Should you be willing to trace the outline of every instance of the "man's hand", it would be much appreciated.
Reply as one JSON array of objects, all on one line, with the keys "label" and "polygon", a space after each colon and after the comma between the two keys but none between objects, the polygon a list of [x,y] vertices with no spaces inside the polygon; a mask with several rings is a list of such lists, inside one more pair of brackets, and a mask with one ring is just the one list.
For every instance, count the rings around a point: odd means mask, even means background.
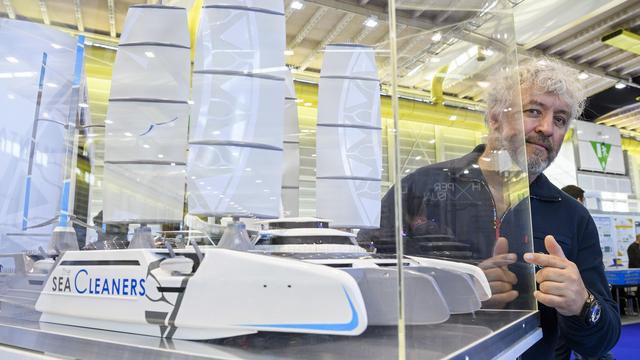
[{"label": "man's hand", "polygon": [[505,305],[517,298],[518,292],[512,289],[517,282],[517,278],[513,272],[509,271],[508,265],[515,263],[517,259],[516,254],[508,253],[508,242],[506,238],[500,237],[496,242],[492,257],[482,262],[478,265],[484,272],[491,288],[492,296],[490,299],[483,302],[483,308],[504,308]]},{"label": "man's hand", "polygon": [[579,315],[588,297],[588,292],[582,280],[577,266],[566,258],[562,249],[553,236],[547,235],[544,240],[545,246],[549,254],[528,253],[524,255],[525,262],[544,267],[536,273],[536,280],[539,285],[539,290],[534,292],[534,296],[539,302],[555,309],[561,314],[565,316],[570,316]]}]

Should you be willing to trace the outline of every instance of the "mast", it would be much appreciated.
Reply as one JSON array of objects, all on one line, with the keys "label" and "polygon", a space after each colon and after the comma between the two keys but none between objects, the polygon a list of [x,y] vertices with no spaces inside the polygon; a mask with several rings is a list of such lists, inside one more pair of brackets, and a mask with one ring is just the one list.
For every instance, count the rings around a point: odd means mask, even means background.
[{"label": "mast", "polygon": [[115,61],[106,124],[104,183],[104,223],[176,223],[181,221],[183,213],[189,104],[190,44],[187,22],[187,14],[184,8],[159,5],[136,5],[129,8]]},{"label": "mast", "polygon": [[299,138],[299,128],[296,97],[295,89],[291,71],[287,70],[285,73],[285,83],[286,87],[284,115],[284,139],[283,143],[284,153],[284,163],[282,185],[282,195],[283,213],[284,217],[299,217],[299,177],[300,161]]},{"label": "mast", "polygon": [[381,130],[379,81],[375,62],[374,49],[370,47],[356,44],[330,44],[326,48],[320,76],[318,103],[316,175],[316,212],[318,217],[330,219],[333,228],[379,228],[380,204],[381,166]]}]

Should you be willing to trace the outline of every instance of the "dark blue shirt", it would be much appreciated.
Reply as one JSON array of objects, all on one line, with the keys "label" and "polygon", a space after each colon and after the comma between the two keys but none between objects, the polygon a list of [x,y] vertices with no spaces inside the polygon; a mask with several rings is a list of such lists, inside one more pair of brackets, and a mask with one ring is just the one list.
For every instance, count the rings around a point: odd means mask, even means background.
[{"label": "dark blue shirt", "polygon": [[[471,153],[461,158],[420,168],[402,180],[403,230],[403,243],[407,254],[462,260],[476,264],[491,257],[497,236],[508,238],[509,252],[518,254],[519,261],[508,268],[518,276],[518,283],[514,288],[521,295],[508,306],[515,309],[534,309],[532,266],[522,262],[522,255],[531,249],[531,233],[535,252],[546,252],[543,239],[547,235],[554,235],[568,259],[577,265],[586,287],[598,300],[602,306],[602,317],[595,326],[589,327],[580,318],[559,316],[555,309],[538,304],[544,338],[523,355],[525,359],[552,359],[558,335],[564,336],[569,347],[585,356],[593,356],[605,353],[616,344],[621,327],[616,304],[611,297],[605,275],[598,235],[593,219],[582,205],[556,187],[542,173],[529,185],[529,197],[521,198],[501,216],[497,215],[493,198],[477,162],[485,148],[481,144]],[[374,247],[380,252],[395,252],[395,218],[393,188],[382,199],[381,228],[376,230],[362,230],[357,238],[363,246]],[[509,182],[515,174],[505,174],[505,183]],[[531,216],[532,229],[529,228],[529,208]]]}]

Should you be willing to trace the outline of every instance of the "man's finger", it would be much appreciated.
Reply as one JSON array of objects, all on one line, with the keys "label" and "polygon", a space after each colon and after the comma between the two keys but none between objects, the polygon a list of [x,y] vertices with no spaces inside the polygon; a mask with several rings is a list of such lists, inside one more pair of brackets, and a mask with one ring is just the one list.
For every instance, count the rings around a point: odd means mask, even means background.
[{"label": "man's finger", "polygon": [[545,267],[536,273],[535,277],[537,283],[541,283],[546,281],[550,281],[562,283],[570,279],[567,276],[566,272],[560,269],[552,267]]},{"label": "man's finger", "polygon": [[552,235],[547,235],[544,240],[546,251],[551,255],[557,256],[563,259],[567,259],[561,247]]},{"label": "man's finger", "polygon": [[517,284],[517,279],[516,275],[512,272],[504,269],[505,268],[493,268],[491,269],[484,270],[484,272],[488,282],[496,281],[500,281],[512,284]]},{"label": "man's finger", "polygon": [[534,264],[545,267],[553,267],[563,269],[567,266],[562,258],[556,256],[544,254],[536,253],[527,253],[523,255],[526,262]]},{"label": "man's finger", "polygon": [[514,290],[505,293],[493,295],[490,299],[482,303],[482,308],[504,308],[505,305],[515,300],[518,296],[518,292]]},{"label": "man's finger", "polygon": [[563,306],[565,302],[565,298],[560,296],[548,294],[544,293],[540,291],[535,291],[533,296],[537,299],[536,300],[545,305],[551,307],[556,308],[561,307]]},{"label": "man's finger", "polygon": [[508,242],[506,238],[504,237],[499,237],[496,241],[496,242],[494,246],[493,255],[495,256],[508,253]]},{"label": "man's finger", "polygon": [[493,281],[489,283],[491,291],[492,294],[495,295],[505,293],[511,291],[513,288],[512,284],[510,283],[499,281]]},{"label": "man's finger", "polygon": [[513,253],[506,253],[508,254],[503,254],[495,256],[484,261],[477,265],[482,269],[486,269],[505,266],[513,264],[517,261],[517,255]]},{"label": "man's finger", "polygon": [[565,296],[566,287],[562,283],[550,281],[545,281],[541,283],[540,282],[539,288],[540,292],[541,292],[548,295]]}]

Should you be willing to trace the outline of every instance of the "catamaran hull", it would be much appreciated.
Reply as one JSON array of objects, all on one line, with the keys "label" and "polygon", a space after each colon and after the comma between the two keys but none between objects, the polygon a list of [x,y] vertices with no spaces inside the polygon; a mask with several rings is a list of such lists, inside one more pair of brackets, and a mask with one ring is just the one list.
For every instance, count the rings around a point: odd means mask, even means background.
[{"label": "catamaran hull", "polygon": [[[193,251],[178,252],[178,258],[171,258],[166,251],[151,249],[131,249],[110,251],[67,251],[52,271],[36,304],[36,309],[42,313],[41,321],[45,322],[180,339],[197,340],[221,338],[265,331],[347,335],[359,335],[367,328],[367,316],[363,299],[356,281],[346,273],[327,267],[292,260],[222,249],[204,249],[202,262]],[[193,272],[188,274],[176,272],[166,265],[174,259],[193,259]]]}]

